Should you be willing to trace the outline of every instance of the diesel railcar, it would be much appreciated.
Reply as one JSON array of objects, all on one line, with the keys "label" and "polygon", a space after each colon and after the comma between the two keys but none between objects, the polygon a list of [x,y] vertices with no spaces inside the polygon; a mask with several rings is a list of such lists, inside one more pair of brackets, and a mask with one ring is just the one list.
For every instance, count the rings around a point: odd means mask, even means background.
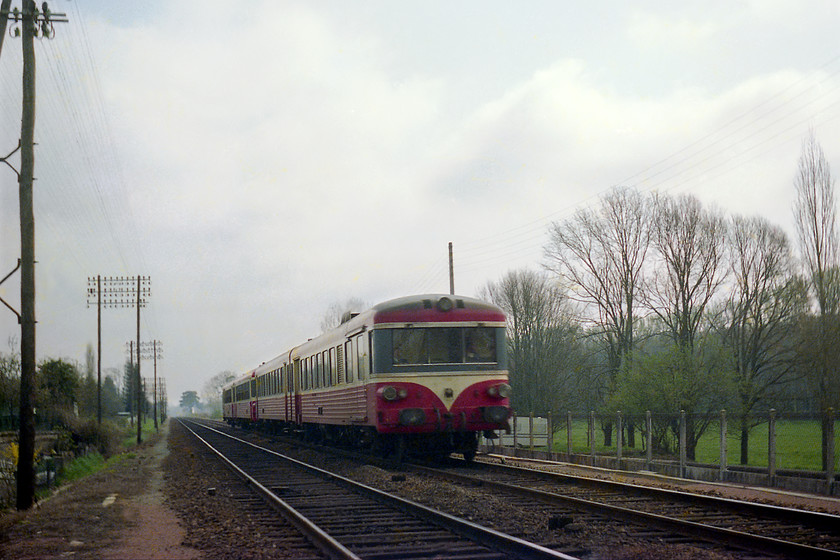
[{"label": "diesel railcar", "polygon": [[387,301],[359,314],[348,314],[337,328],[288,350],[223,387],[223,412],[226,422],[241,425],[259,425],[273,430],[303,434],[306,438],[359,447],[371,447],[401,457],[407,452],[426,455],[443,455],[453,452],[463,453],[469,461],[475,456],[479,432],[493,438],[498,430],[509,430],[510,394],[506,364],[505,315],[499,307],[476,299],[451,295],[415,295]]}]

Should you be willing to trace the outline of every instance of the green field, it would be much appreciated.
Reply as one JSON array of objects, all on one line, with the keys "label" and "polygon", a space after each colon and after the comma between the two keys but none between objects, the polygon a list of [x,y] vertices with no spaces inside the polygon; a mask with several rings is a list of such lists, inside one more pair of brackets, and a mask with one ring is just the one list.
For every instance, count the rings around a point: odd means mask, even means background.
[{"label": "green field", "polygon": [[[820,447],[820,426],[817,420],[776,420],[776,469],[821,470]],[[766,467],[768,463],[768,424],[764,423],[753,428],[750,433],[749,444],[749,466]],[[719,423],[714,421],[700,439],[696,451],[696,460],[701,463],[718,464],[720,459],[719,442]],[[728,423],[727,442],[727,464],[732,465],[740,465],[740,430],[731,418]],[[587,420],[574,420],[572,427],[572,440],[573,454],[588,454],[590,449],[587,437]],[[564,420],[555,418],[554,452],[567,452],[566,424]],[[603,446],[603,434],[596,423],[595,441],[595,453],[600,454],[616,455],[615,437],[610,447]],[[625,444],[622,450],[623,456],[644,456],[642,433],[636,430],[636,448],[630,448]],[[837,458],[840,453],[840,421],[835,421],[835,469],[839,471]],[[528,441],[523,437],[523,443]]]}]

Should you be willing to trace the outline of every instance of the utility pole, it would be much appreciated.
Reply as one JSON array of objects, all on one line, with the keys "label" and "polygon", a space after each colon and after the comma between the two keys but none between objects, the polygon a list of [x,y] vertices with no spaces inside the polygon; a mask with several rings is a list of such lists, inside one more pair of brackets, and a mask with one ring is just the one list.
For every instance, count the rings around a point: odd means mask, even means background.
[{"label": "utility pole", "polygon": [[101,362],[102,348],[101,325],[102,295],[102,279],[100,275],[94,278],[88,277],[87,303],[88,307],[95,303],[97,310],[97,419],[98,425],[101,425],[102,419],[101,394]]},{"label": "utility pole", "polygon": [[[5,39],[5,30],[10,17],[15,22],[14,37],[21,36],[23,61],[21,134],[18,148],[20,152],[20,171],[16,170],[7,160],[16,150],[1,160],[18,174],[20,208],[21,256],[19,262],[21,273],[21,312],[16,314],[21,327],[20,430],[16,505],[19,510],[29,509],[34,504],[35,476],[34,468],[35,432],[33,400],[36,370],[35,269],[35,231],[33,201],[35,103],[36,75],[35,70],[34,37],[54,37],[53,21],[67,21],[64,14],[51,14],[45,1],[41,12],[32,0],[23,0],[23,10],[9,10],[11,2],[4,0],[0,5],[0,24]],[[14,311],[7,303],[3,303]]]},{"label": "utility pole", "polygon": [[153,395],[153,410],[155,431],[158,431],[158,417],[157,413],[158,393],[157,364],[158,358],[162,358],[162,343],[156,339],[151,342],[141,343],[142,354],[142,358],[147,359],[151,358],[154,362]]},{"label": "utility pole", "polygon": [[35,81],[34,27],[35,19],[35,2],[24,0],[22,28],[23,68],[23,99],[20,141],[21,145],[19,186],[21,246],[21,354],[20,423],[18,472],[16,505],[18,510],[30,509],[34,499],[34,452],[35,434],[33,401],[36,369],[35,286],[35,235],[32,187],[34,170]]},{"label": "utility pole", "polygon": [[449,241],[448,245],[449,261],[449,275],[450,291],[450,295],[455,295],[454,282],[454,270],[453,247],[453,243]]},{"label": "utility pole", "polygon": [[[136,336],[137,342],[136,348],[137,366],[134,384],[137,391],[137,443],[142,443],[142,429],[140,416],[142,403],[140,368],[140,309],[146,305],[146,300],[151,294],[151,280],[149,276],[139,276],[95,277],[89,277],[87,294],[89,306],[96,302],[97,307],[100,311],[102,306],[114,308],[136,308]],[[101,317],[98,313],[98,338],[101,337]]]}]

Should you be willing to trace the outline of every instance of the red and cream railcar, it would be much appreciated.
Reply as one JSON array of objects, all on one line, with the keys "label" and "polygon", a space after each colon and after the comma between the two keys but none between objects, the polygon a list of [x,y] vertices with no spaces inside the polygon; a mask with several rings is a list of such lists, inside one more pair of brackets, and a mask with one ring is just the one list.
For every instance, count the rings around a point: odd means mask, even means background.
[{"label": "red and cream railcar", "polygon": [[338,327],[271,360],[223,388],[223,415],[230,423],[256,424],[303,433],[309,437],[361,446],[378,445],[401,454],[405,449],[425,454],[463,453],[470,458],[476,453],[477,433],[508,429],[510,387],[506,371],[505,316],[499,307],[471,298],[443,295],[418,295],[383,302],[362,313],[350,316]]}]

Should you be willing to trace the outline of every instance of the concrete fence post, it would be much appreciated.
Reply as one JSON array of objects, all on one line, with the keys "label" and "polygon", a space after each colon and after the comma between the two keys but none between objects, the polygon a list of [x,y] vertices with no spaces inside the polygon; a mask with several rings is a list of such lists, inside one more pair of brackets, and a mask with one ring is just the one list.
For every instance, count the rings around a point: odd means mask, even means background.
[{"label": "concrete fence post", "polygon": [[679,419],[679,470],[681,478],[685,478],[687,467],[687,449],[686,426],[686,414],[684,410],[681,409]]},{"label": "concrete fence post", "polygon": [[826,476],[826,492],[829,496],[833,494],[835,471],[835,417],[833,408],[829,407],[827,411],[828,417],[827,430],[828,428],[827,439],[827,447],[826,451],[827,458],[826,467],[827,465]]},{"label": "concrete fence post", "polygon": [[513,447],[514,451],[513,456],[516,456],[516,452],[518,445],[518,424],[517,420],[518,418],[514,413],[513,420]]},{"label": "concrete fence post", "polygon": [[616,446],[617,468],[620,469],[621,467],[622,451],[622,438],[623,432],[622,415],[619,409],[616,414]]},{"label": "concrete fence post", "polygon": [[529,445],[530,455],[533,459],[534,445],[534,414],[532,410],[529,414]]},{"label": "concrete fence post", "polygon": [[566,419],[567,427],[567,461],[572,462],[573,447],[572,442],[572,415],[571,411],[567,411],[567,421]]},{"label": "concrete fence post", "polygon": [[646,447],[646,470],[652,470],[652,414],[650,410],[647,410],[645,416],[645,423],[646,439],[645,443]]},{"label": "concrete fence post", "polygon": [[776,410],[770,408],[768,422],[768,470],[769,484],[772,488],[776,483]]},{"label": "concrete fence post", "polygon": [[727,423],[726,410],[720,410],[720,442],[719,446],[720,458],[719,481],[725,481],[726,473],[728,467],[727,428]]},{"label": "concrete fence post", "polygon": [[548,449],[548,459],[553,460],[554,437],[553,432],[553,414],[549,409],[547,416],[547,433],[548,439],[547,443]]}]

